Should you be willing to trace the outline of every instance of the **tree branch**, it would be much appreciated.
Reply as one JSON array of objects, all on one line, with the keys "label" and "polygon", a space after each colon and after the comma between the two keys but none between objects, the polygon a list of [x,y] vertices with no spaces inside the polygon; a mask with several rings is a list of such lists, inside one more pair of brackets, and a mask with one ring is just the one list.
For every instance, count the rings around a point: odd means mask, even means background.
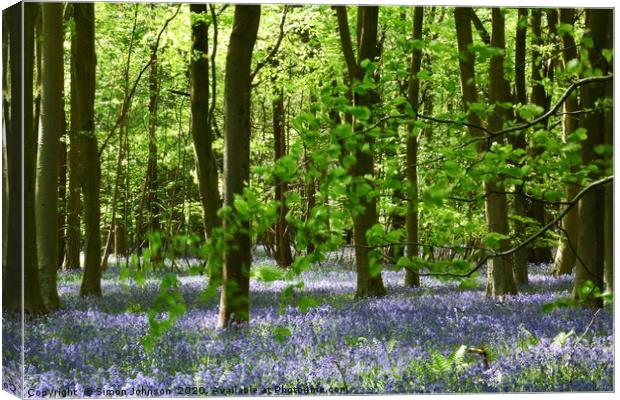
[{"label": "tree branch", "polygon": [[481,40],[488,46],[490,46],[491,42],[490,40],[490,36],[483,24],[477,15],[473,8],[470,8],[471,14],[470,16],[473,23],[480,36]]},{"label": "tree branch", "polygon": [[612,175],[593,182],[580,191],[569,203],[569,204],[557,217],[535,233],[522,242],[517,246],[502,252],[496,252],[485,255],[477,264],[476,266],[467,272],[462,274],[456,274],[447,272],[441,273],[419,273],[420,276],[448,276],[460,278],[464,278],[469,277],[483,266],[488,259],[495,257],[501,257],[510,255],[518,251],[541,236],[561,220],[578,202],[582,198],[590,191],[600,186],[604,185],[613,181],[614,176]]},{"label": "tree branch", "polygon": [[354,79],[358,79],[362,76],[363,72],[362,68],[357,64],[353,50],[350,33],[346,6],[333,6],[337,13],[337,16],[339,32],[343,53],[350,77],[351,81]]},{"label": "tree branch", "polygon": [[288,5],[285,5],[282,15],[279,27],[279,35],[274,46],[270,52],[264,60],[258,63],[255,69],[250,76],[250,82],[252,82],[259,71],[267,64],[271,62],[271,60],[276,54],[279,48],[284,37],[284,26],[286,18],[288,11]]},{"label": "tree branch", "polygon": [[[121,108],[120,114],[115,124],[99,149],[98,156],[100,157],[111,138],[126,116],[129,104],[144,73],[150,66],[153,60],[151,58],[143,67],[140,71],[130,91],[125,98]],[[155,44],[153,48],[153,52],[156,52],[159,46],[160,40],[163,33],[171,21],[179,14],[182,4],[179,4],[174,14],[165,21],[164,25],[158,34]]]}]

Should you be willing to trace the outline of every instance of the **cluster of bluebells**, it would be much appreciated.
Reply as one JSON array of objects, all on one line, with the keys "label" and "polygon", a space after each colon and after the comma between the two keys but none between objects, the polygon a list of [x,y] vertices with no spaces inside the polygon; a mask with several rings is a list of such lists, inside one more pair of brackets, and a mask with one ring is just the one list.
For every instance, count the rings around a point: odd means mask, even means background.
[{"label": "cluster of bluebells", "polygon": [[[255,388],[259,391],[276,386],[307,385],[326,389],[343,388],[349,393],[434,393],[520,391],[613,391],[613,316],[610,308],[600,311],[593,321],[591,309],[560,308],[543,314],[542,305],[570,293],[570,278],[552,278],[548,266],[534,266],[530,284],[523,294],[499,302],[486,297],[482,283],[478,289],[460,290],[457,284],[424,277],[420,288],[403,288],[403,271],[384,271],[383,278],[389,293],[388,297],[354,300],[355,273],[337,265],[325,265],[306,272],[300,277],[304,282],[303,294],[319,301],[305,312],[292,305],[281,307],[281,292],[290,282],[251,282],[251,320],[248,328],[217,330],[217,298],[204,299],[201,295],[207,285],[204,276],[182,276],[180,290],[187,305],[187,313],[176,321],[175,328],[166,332],[158,339],[152,352],[145,351],[142,341],[149,327],[146,311],[154,303],[159,291],[157,279],[149,279],[144,287],[118,280],[118,270],[109,269],[102,283],[103,298],[82,299],[77,295],[79,282],[75,273],[62,273],[60,291],[64,306],[62,310],[26,322],[24,342],[25,356],[24,390],[69,390],[78,397],[93,395],[92,389],[119,391],[140,388],[180,395],[176,388],[201,387],[209,394],[215,388]],[[3,345],[4,381],[21,387],[19,376],[20,321],[3,319]],[[432,354],[449,355],[462,345],[486,349],[491,359],[487,367],[476,354],[467,354],[459,366],[440,372],[432,364]],[[559,332],[576,332],[560,343],[553,340]]]}]

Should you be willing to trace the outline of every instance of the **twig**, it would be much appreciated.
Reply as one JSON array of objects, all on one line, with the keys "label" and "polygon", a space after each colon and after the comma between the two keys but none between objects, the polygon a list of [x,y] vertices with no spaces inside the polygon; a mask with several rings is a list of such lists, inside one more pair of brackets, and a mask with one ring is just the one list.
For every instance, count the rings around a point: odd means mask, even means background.
[{"label": "twig", "polygon": [[571,355],[572,354],[578,345],[585,336],[589,331],[593,325],[598,315],[602,308],[598,308],[593,314],[591,319],[589,323],[583,333],[579,336],[575,342],[571,351]]},{"label": "twig", "polygon": [[[120,114],[115,124],[99,149],[98,156],[100,157],[111,138],[126,116],[129,104],[145,71],[149,68],[153,61],[151,58],[143,67],[139,73],[135,81],[129,94],[125,98],[121,108]],[[153,52],[156,52],[159,46],[160,40],[163,33],[166,29],[169,23],[179,14],[182,4],[179,4],[174,14],[165,21],[164,25],[158,34],[155,44],[153,48]]]},{"label": "twig", "polygon": [[288,11],[288,5],[285,5],[282,15],[279,27],[279,35],[276,42],[274,46],[270,52],[264,60],[258,63],[255,69],[250,76],[250,82],[252,82],[257,74],[267,63],[271,62],[271,59],[274,57],[278,50],[284,37],[284,26],[286,18]]},{"label": "twig", "polygon": [[448,276],[462,278],[469,277],[483,266],[486,261],[490,258],[508,256],[518,251],[539,237],[559,222],[578,202],[584,196],[593,189],[613,181],[614,176],[612,175],[594,182],[584,188],[570,201],[568,205],[557,217],[517,246],[502,252],[496,252],[485,255],[477,264],[476,266],[467,272],[462,274],[456,274],[448,272],[438,273],[419,273],[420,276]]}]

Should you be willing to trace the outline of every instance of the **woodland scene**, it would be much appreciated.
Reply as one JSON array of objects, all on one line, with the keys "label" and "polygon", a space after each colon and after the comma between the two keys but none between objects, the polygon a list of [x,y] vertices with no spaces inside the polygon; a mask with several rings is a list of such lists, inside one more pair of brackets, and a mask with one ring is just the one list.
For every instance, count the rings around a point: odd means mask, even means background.
[{"label": "woodland scene", "polygon": [[613,9],[284,4],[78,3],[24,2],[5,9],[2,15],[2,110],[3,124],[2,341],[3,389],[19,397],[149,397],[166,396],[614,391],[613,274]]}]

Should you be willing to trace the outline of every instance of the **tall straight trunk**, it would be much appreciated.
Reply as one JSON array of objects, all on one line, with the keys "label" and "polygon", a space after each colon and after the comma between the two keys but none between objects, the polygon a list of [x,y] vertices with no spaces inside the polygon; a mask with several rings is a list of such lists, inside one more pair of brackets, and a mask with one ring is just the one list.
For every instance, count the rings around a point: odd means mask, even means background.
[{"label": "tall straight trunk", "polygon": [[[76,84],[75,79],[71,78],[70,83],[70,126],[69,130],[68,175],[69,180],[68,187],[67,205],[65,255],[65,269],[70,270],[80,270],[81,235],[81,205],[80,190],[81,184],[79,180],[80,174],[79,148],[77,120],[77,116],[78,100],[76,96]],[[72,55],[74,50],[72,44]],[[72,17],[74,20],[74,11]]]},{"label": "tall straight trunk", "polygon": [[9,210],[9,188],[8,169],[7,146],[7,132],[9,131],[10,117],[10,96],[8,93],[8,66],[9,34],[8,21],[5,20],[6,10],[2,14],[3,23],[2,28],[2,114],[3,118],[2,123],[2,282],[6,282],[6,260],[8,232]]},{"label": "tall straight trunk", "polygon": [[149,73],[149,113],[150,117],[147,170],[147,188],[146,193],[148,216],[149,220],[147,225],[149,231],[156,231],[160,230],[160,212],[158,204],[158,186],[157,155],[158,153],[156,135],[157,127],[157,118],[159,98],[158,69],[158,58],[157,49],[153,48],[151,52],[151,61]]},{"label": "tall straight trunk", "polygon": [[94,44],[95,40],[94,21],[94,3],[74,3],[75,30],[72,45],[72,77],[76,83],[75,89],[76,97],[79,101],[77,109],[77,123],[82,176],[81,182],[84,202],[85,246],[85,266],[80,291],[81,296],[101,296],[101,266],[100,199],[99,199],[100,173],[97,140],[95,131],[94,110],[96,59]]},{"label": "tall straight trunk", "polygon": [[[470,104],[477,102],[477,95],[475,79],[474,54],[468,50],[472,43],[471,17],[473,10],[458,6],[455,10],[455,21],[459,54],[459,64],[464,108],[468,115],[468,122],[472,125],[469,129],[472,136],[483,137],[484,133],[475,126],[482,126],[482,122],[479,116],[469,110]],[[485,203],[487,226],[488,232],[495,232],[508,235],[507,207],[505,194],[497,194],[499,182],[495,179],[489,179],[484,183],[485,193]],[[491,296],[498,296],[511,293],[516,293],[516,287],[513,276],[511,257],[495,257],[488,264],[487,294]],[[492,103],[504,101],[506,87],[503,74],[503,56],[496,56],[491,61],[489,98]],[[494,8],[492,12],[493,24],[493,31],[491,41],[493,47],[504,48],[504,19],[499,9]],[[498,106],[489,119],[489,130],[500,130],[504,122]],[[501,240],[500,245],[500,250],[506,250],[509,246],[508,240]],[[477,150],[482,153],[486,150],[480,141]]]},{"label": "tall straight trunk", "polygon": [[[208,26],[205,21],[206,6],[202,4],[190,4],[190,11],[196,15],[192,23],[192,55],[190,65],[191,93],[191,109],[192,113],[191,128],[194,147],[200,197],[203,210],[203,226],[206,240],[211,238],[213,229],[221,225],[217,212],[221,205],[218,183],[218,175],[217,166],[212,146],[214,138],[209,110],[210,88],[209,83],[208,32]],[[221,277],[221,271],[211,265],[209,271],[211,281],[219,281]]]},{"label": "tall straight trunk", "polygon": [[[519,8],[515,45],[515,102],[523,105],[527,104],[526,73],[526,41],[528,8]],[[517,285],[528,284],[528,252],[527,248],[523,248],[514,253],[514,280]],[[513,206],[515,215],[523,218],[527,216],[527,198],[523,195],[517,194],[514,199]],[[525,134],[520,131],[517,135],[513,136],[512,141],[513,148],[518,149],[525,149],[526,145]],[[514,232],[525,232],[525,223],[515,219],[514,226]]]},{"label": "tall straight trunk", "polygon": [[[600,289],[604,289],[605,239],[605,227],[609,222],[605,221],[605,187],[600,187],[591,191],[582,198],[579,203],[579,222],[578,245],[579,256],[577,260],[573,294],[575,298],[579,297],[579,290],[585,281],[590,281]],[[605,74],[609,73],[612,69],[610,64],[603,58],[601,50],[613,48],[613,11],[609,9],[586,9],[586,27],[593,42],[593,47],[587,48],[589,60],[593,69],[598,68]],[[604,160],[604,156],[597,154],[594,149],[605,142],[607,135],[606,128],[610,129],[611,125],[606,123],[606,117],[612,118],[611,112],[606,113],[599,109],[581,116],[580,125],[588,131],[587,139],[582,142],[581,154],[584,166]],[[603,99],[609,90],[604,82],[581,86],[581,109],[595,109],[595,103]],[[589,297],[585,304],[599,308],[602,304],[602,300]],[[589,178],[596,179],[598,174],[592,173]]]},{"label": "tall straight trunk", "polygon": [[62,122],[61,139],[59,149],[59,164],[58,187],[58,235],[58,253],[57,268],[61,269],[64,263],[65,257],[66,227],[67,198],[66,194],[67,174],[67,156],[66,133],[67,128],[66,115],[64,109],[64,91],[62,95],[63,98],[62,103]]},{"label": "tall straight trunk", "polygon": [[[541,53],[538,47],[543,45],[541,24],[542,14],[542,9],[538,8],[532,8],[532,26],[533,42],[531,60],[532,58],[531,79],[532,90],[530,102],[545,109],[547,108],[547,94],[542,82],[543,76],[543,69],[541,57]],[[535,244],[529,250],[528,258],[530,262],[537,263],[546,263],[552,261],[551,250],[548,245]],[[529,212],[529,217],[537,221],[540,226],[545,226],[545,204],[540,201],[532,200]],[[533,157],[540,155],[544,150],[540,148],[531,148],[530,152]]]},{"label": "tall straight trunk", "polygon": [[[346,6],[336,6],[340,38],[351,84],[364,78],[365,72],[360,63],[365,60],[375,62],[377,55],[377,36],[378,14],[378,6],[359,6],[357,10],[357,29],[358,59],[356,60],[353,51],[349,30]],[[365,196],[360,199],[360,206],[364,209],[353,216],[357,282],[356,297],[382,296],[386,294],[380,270],[371,272],[368,242],[365,233],[377,222],[376,197]],[[366,181],[366,177],[374,175],[374,140],[372,136],[361,133],[362,129],[361,125],[351,121],[358,132],[363,135],[363,143],[368,147],[369,151],[363,151],[358,147],[355,152],[356,163],[353,168],[353,176],[358,180],[372,186],[372,182]],[[355,92],[353,99],[356,106],[366,107],[372,114],[374,98],[372,91],[367,91],[363,94]]]},{"label": "tall straight trunk", "polygon": [[[34,21],[39,10],[38,3],[17,3],[3,12],[9,33],[10,104],[23,106],[10,107],[10,116],[7,128],[7,161],[9,193],[9,205],[7,249],[7,268],[3,286],[3,309],[12,312],[26,312],[34,315],[46,312],[40,285],[37,258],[35,209],[35,201],[36,149],[37,137],[33,124],[33,89],[34,45]],[[25,13],[22,26],[22,9]],[[23,70],[21,63],[23,55]]]},{"label": "tall straight trunk", "polygon": [[[407,183],[409,186],[406,218],[407,256],[413,258],[418,256],[418,188],[417,165],[418,142],[417,137],[418,133],[413,124],[407,126],[406,157],[406,163]],[[410,103],[416,116],[418,112],[420,80],[416,77],[420,71],[422,54],[418,47],[414,47],[411,59],[411,64],[408,88],[408,95]],[[424,7],[419,6],[415,8],[413,22],[413,40],[422,40],[423,17]],[[420,285],[420,278],[418,272],[406,268],[405,275],[405,286],[412,287],[416,287]]]},{"label": "tall straight trunk", "polygon": [[[575,266],[576,260],[575,250],[578,252],[578,207],[573,207],[564,217],[561,222],[562,230],[554,261],[553,272],[557,276],[571,274]],[[577,116],[572,114],[579,109],[577,92],[575,90],[566,100],[563,105],[565,114],[563,118],[563,140],[566,142],[568,136],[578,128],[579,124],[579,120]],[[577,50],[574,38],[571,33],[565,33],[562,38],[562,55],[565,66],[571,60],[577,58]],[[561,8],[559,12],[559,16],[561,24],[573,25],[575,17],[575,9],[569,8]],[[566,184],[565,191],[567,200],[573,199],[579,191],[579,187],[574,184]],[[576,172],[576,168],[572,167],[572,172]]]},{"label": "tall straight trunk", "polygon": [[[230,38],[226,60],[225,86],[224,95],[225,104],[224,155],[225,193],[224,199],[225,205],[233,209],[233,218],[235,214],[234,204],[235,195],[241,195],[249,180],[251,119],[251,62],[254,45],[256,41],[261,11],[260,5],[236,5],[235,10],[233,27]],[[251,264],[251,239],[249,233],[249,221],[240,221],[241,228],[235,232],[231,241],[227,241],[224,258],[223,280],[220,302],[219,327],[227,327],[235,323],[246,323],[249,319],[249,272]],[[224,228],[230,228],[225,220]]]},{"label": "tall straight trunk", "polygon": [[[312,211],[316,204],[316,183],[314,178],[309,174],[304,174],[303,181],[304,179],[304,184],[305,210],[304,221],[307,225],[310,220],[312,215]],[[306,254],[311,254],[315,252],[316,246],[314,240],[314,235],[307,239],[306,250]],[[304,163],[309,166],[309,158],[306,146],[304,146]]]},{"label": "tall straight trunk", "polygon": [[[278,177],[275,177],[275,201],[279,203],[278,210],[278,219],[276,225],[275,243],[276,251],[276,261],[279,266],[284,267],[289,267],[293,262],[290,244],[290,238],[285,217],[287,212],[285,197],[288,184]],[[286,156],[286,142],[283,117],[284,117],[284,107],[283,90],[278,90],[272,104],[273,114],[274,146],[274,161]]]},{"label": "tall straight trunk", "polygon": [[[503,192],[503,182],[497,178],[493,177],[485,181],[487,196],[485,205],[488,231],[509,236],[508,217],[508,210],[506,196]],[[503,128],[504,115],[499,104],[506,101],[507,97],[505,80],[503,67],[504,57],[503,53],[491,58],[490,63],[489,82],[489,102],[496,105],[493,113],[488,117],[488,129],[495,132]],[[487,295],[493,297],[508,294],[517,294],[513,273],[513,256],[507,256],[503,257],[494,257],[488,264]],[[498,8],[492,8],[492,23],[491,46],[500,49],[505,49],[505,21],[502,10]],[[500,241],[499,251],[506,251],[511,247],[508,238]],[[495,143],[502,139],[494,139]]]},{"label": "tall straight trunk", "polygon": [[61,306],[56,284],[58,252],[58,243],[56,239],[58,232],[58,194],[59,156],[60,138],[63,127],[63,103],[62,92],[64,83],[63,38],[63,3],[41,3],[42,19],[42,69],[41,106],[41,119],[37,157],[36,188],[36,227],[38,261],[43,295],[48,308],[55,309]]},{"label": "tall straight trunk", "polygon": [[[613,248],[614,244],[613,221],[613,210],[614,206],[613,201],[613,185],[609,184],[605,187],[604,242],[604,258],[605,270],[604,274],[605,286],[605,290],[613,293],[614,287],[614,277]],[[613,117],[613,108],[605,111],[605,123],[604,127],[605,131],[605,144],[609,146],[613,146],[613,139],[614,131],[613,126],[614,122]],[[605,84],[605,96],[613,99],[613,82],[610,81]],[[607,158],[610,166],[613,166],[613,155],[608,153]],[[613,42],[610,40],[610,48],[613,48]]]}]

